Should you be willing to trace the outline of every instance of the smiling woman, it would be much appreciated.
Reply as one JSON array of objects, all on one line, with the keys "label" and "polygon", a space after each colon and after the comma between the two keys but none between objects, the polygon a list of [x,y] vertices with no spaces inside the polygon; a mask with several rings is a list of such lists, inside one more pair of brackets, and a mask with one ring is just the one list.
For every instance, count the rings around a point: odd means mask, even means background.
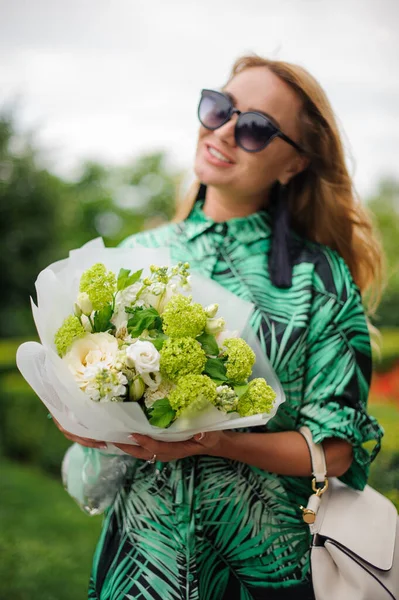
[{"label": "smiling woman", "polygon": [[[169,247],[174,261],[189,261],[192,267],[256,306],[250,323],[284,388],[286,400],[267,426],[240,431],[208,432],[186,442],[166,443],[137,435],[138,446],[119,446],[137,459],[106,518],[93,563],[89,598],[100,600],[142,599],[153,600],[313,600],[314,594],[310,573],[309,532],[300,509],[311,493],[311,468],[307,444],[298,430],[305,425],[310,429],[315,443],[323,443],[329,476],[339,476],[347,485],[360,490],[366,486],[370,464],[378,450],[383,431],[366,410],[372,367],[369,330],[361,294],[374,285],[377,297],[382,256],[367,214],[355,198],[333,112],[324,92],[309,73],[297,65],[250,56],[238,60],[223,91],[203,89],[198,110],[200,125],[194,169],[198,179],[174,223],[130,237],[121,244],[125,247]],[[362,443],[373,440],[377,445],[370,455]],[[91,446],[91,440],[69,438]]]}]

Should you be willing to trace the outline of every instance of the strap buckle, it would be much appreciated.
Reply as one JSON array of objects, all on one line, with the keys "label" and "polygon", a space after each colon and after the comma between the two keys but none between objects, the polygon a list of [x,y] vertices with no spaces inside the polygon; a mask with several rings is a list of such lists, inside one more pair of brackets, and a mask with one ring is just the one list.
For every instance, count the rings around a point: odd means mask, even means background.
[{"label": "strap buckle", "polygon": [[320,488],[317,487],[317,485],[316,478],[313,478],[312,481],[312,489],[316,494],[319,498],[328,488],[329,482],[328,483],[328,478],[325,478],[324,481],[324,486]]}]

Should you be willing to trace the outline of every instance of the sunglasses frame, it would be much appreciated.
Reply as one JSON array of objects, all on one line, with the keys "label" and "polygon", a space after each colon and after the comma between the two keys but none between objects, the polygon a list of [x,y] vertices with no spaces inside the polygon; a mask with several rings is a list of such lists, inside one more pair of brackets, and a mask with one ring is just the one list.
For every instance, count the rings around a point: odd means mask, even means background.
[{"label": "sunglasses frame", "polygon": [[[287,136],[265,115],[256,111],[247,111],[243,112],[235,108],[229,96],[217,90],[203,88],[201,91],[201,97],[198,106],[197,112],[200,123],[207,129],[213,131],[221,127],[229,121],[235,113],[239,116],[235,125],[234,134],[237,145],[247,152],[254,153],[261,151],[269,145],[275,138],[279,137],[296,149],[300,153],[305,153],[304,149],[300,147],[297,143],[292,140]],[[237,128],[238,128],[241,115],[257,115],[267,123],[274,131],[272,135],[261,148],[254,150],[250,150],[246,148],[238,141]],[[228,102],[230,108],[226,119],[221,124],[216,127],[207,127],[202,121],[200,117],[200,109],[202,100],[206,92],[222,96],[224,100]]]}]

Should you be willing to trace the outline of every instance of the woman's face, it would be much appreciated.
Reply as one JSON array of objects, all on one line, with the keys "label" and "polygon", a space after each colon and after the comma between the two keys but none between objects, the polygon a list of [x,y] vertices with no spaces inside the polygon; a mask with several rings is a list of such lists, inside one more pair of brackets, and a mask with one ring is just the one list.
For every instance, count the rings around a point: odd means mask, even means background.
[{"label": "woman's face", "polygon": [[[234,135],[234,130],[238,115],[234,114],[231,120],[218,129],[212,131],[200,126],[194,169],[200,182],[231,192],[234,196],[263,195],[277,180],[285,184],[306,166],[306,160],[289,144],[277,136],[264,150],[254,153],[250,153],[237,146]],[[265,67],[253,67],[245,70],[235,76],[222,90],[231,94],[235,100],[235,107],[241,111],[258,110],[266,113],[272,117],[283,133],[299,144],[301,142],[299,132],[298,119],[302,104],[300,99],[291,87]],[[230,161],[221,163],[209,153],[209,145],[220,152]]]}]

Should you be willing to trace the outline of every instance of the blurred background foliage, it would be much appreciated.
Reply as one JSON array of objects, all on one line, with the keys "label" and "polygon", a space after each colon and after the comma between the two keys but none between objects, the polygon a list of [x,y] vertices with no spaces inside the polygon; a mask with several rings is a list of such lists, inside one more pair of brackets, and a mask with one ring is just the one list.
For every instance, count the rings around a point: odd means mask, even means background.
[{"label": "blurred background foliage", "polygon": [[[141,157],[130,164],[110,167],[90,162],[83,164],[78,179],[67,181],[46,170],[32,136],[19,132],[13,113],[0,113],[0,255],[3,263],[0,270],[1,308],[0,331],[0,475],[2,483],[0,507],[0,598],[19,600],[84,600],[94,547],[100,531],[101,517],[90,518],[83,514],[64,491],[60,481],[60,463],[69,443],[47,417],[46,409],[16,370],[14,353],[21,342],[37,336],[28,299],[34,295],[34,282],[39,272],[47,265],[68,255],[69,250],[101,235],[107,246],[115,246],[127,235],[159,225],[172,217],[183,174],[170,171],[165,154],[156,153]],[[370,483],[399,505],[399,180],[385,178],[380,183],[374,195],[366,200],[379,231],[387,256],[388,284],[374,322],[382,333],[381,356],[374,356],[374,370],[369,410],[380,422],[386,431],[381,452],[372,467]]]},{"label": "blurred background foliage", "polygon": [[132,164],[119,167],[109,167],[91,162],[83,163],[79,178],[73,182],[64,181],[41,166],[40,153],[35,147],[30,136],[18,133],[12,114],[0,114],[0,256],[8,259],[2,263],[0,284],[2,291],[2,318],[0,322],[0,337],[31,334],[35,331],[28,300],[30,295],[34,295],[34,282],[39,272],[47,265],[68,255],[70,249],[75,248],[96,237],[102,236],[107,246],[114,246],[128,235],[145,228],[151,228],[171,218],[174,213],[177,188],[181,180],[181,174],[172,172],[165,166],[166,158],[161,152],[141,157]]}]

